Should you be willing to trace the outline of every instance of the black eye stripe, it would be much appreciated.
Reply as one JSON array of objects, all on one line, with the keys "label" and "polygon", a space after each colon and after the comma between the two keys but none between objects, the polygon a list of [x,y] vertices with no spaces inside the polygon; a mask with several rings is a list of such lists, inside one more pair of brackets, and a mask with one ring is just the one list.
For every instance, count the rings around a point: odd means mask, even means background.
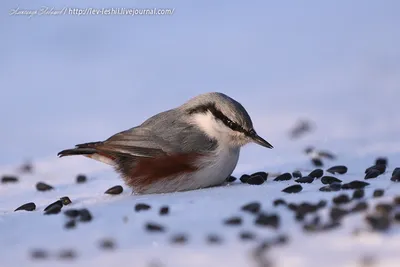
[{"label": "black eye stripe", "polygon": [[253,130],[247,131],[241,126],[224,115],[221,111],[216,108],[215,104],[211,103],[210,104],[204,105],[199,106],[189,110],[189,114],[198,113],[205,113],[209,111],[218,119],[223,122],[226,126],[235,131],[241,132],[247,135],[251,135],[251,133],[255,131]]}]

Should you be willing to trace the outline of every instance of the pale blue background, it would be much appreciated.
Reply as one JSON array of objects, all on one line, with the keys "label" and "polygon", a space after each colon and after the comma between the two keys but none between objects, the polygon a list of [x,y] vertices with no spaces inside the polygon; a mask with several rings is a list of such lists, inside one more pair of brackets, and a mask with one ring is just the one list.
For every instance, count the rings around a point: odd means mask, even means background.
[{"label": "pale blue background", "polygon": [[[399,153],[400,61],[400,1],[198,1],[96,1],[78,0],[62,1],[26,0],[22,1],[2,1],[0,23],[0,129],[0,164],[16,163],[28,158],[55,157],[58,151],[82,142],[102,140],[119,131],[135,126],[154,113],[176,106],[197,94],[209,91],[221,91],[235,98],[248,109],[259,132],[277,148],[273,152],[252,145],[243,152],[242,162],[277,160],[290,156],[290,148],[298,145],[298,152],[307,144],[319,145],[339,153],[346,153],[355,149],[361,153]],[[37,9],[43,5],[60,7],[158,7],[175,8],[175,15],[156,17],[103,16],[93,17],[61,16],[57,17],[45,16],[31,18],[8,15],[9,10],[15,7]],[[315,135],[295,143],[287,138],[287,130],[301,117],[311,118],[318,127]]]}]

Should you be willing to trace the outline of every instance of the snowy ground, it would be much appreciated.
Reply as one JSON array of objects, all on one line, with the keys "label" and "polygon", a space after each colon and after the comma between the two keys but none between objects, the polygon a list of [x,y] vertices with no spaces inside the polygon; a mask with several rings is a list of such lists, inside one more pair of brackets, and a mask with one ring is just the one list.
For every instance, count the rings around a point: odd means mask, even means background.
[{"label": "snowy ground", "polygon": [[[282,198],[288,202],[298,203],[305,201],[316,203],[321,200],[328,200],[328,206],[318,212],[325,222],[333,196],[345,193],[351,196],[351,190],[330,193],[317,191],[323,185],[319,179],[310,184],[303,184],[303,191],[296,194],[286,194],[280,191],[295,181],[274,182],[271,177],[264,185],[247,185],[237,181],[230,185],[215,188],[171,194],[134,196],[126,186],[123,193],[117,196],[104,195],[104,191],[122,182],[107,166],[80,157],[60,159],[55,158],[34,162],[34,174],[18,174],[20,183],[0,185],[0,242],[1,266],[63,266],[69,262],[77,266],[173,266],[267,266],[266,260],[276,266],[369,266],[374,262],[379,266],[398,266],[400,239],[400,223],[395,224],[387,231],[380,233],[371,231],[364,219],[365,213],[350,215],[344,219],[341,227],[327,232],[313,234],[304,232],[301,223],[295,221],[293,213],[283,206],[273,207],[273,199]],[[376,202],[391,202],[395,195],[400,195],[400,183],[390,182],[391,171],[400,158],[398,153],[389,157],[389,167],[386,173],[375,179],[367,180],[372,184],[365,189],[365,197],[372,211]],[[93,215],[93,221],[86,223],[78,223],[75,229],[65,229],[66,217],[62,212],[55,215],[43,215],[43,209],[49,204],[66,195],[72,200],[72,204],[63,207],[63,211],[72,208],[88,208]],[[240,210],[241,206],[257,200],[262,204],[262,211],[277,212],[281,218],[281,225],[277,230],[267,227],[261,227],[254,224],[255,215]],[[374,157],[355,157],[344,161],[326,162],[326,167],[340,163],[347,165],[350,169],[346,175],[334,175],[344,181],[363,180],[365,168],[373,164]],[[266,171],[276,172],[291,171],[297,169],[314,169],[305,156],[301,164],[291,164],[269,167]],[[263,241],[272,240],[282,234],[288,237],[287,244],[275,246],[257,256],[255,251]],[[148,222],[155,222],[167,227],[164,233],[148,233],[143,226]],[[241,226],[224,226],[223,221],[233,216],[240,216],[244,220]],[[35,185],[39,180],[54,186],[54,190],[43,192],[36,191]],[[33,201],[37,206],[35,211],[14,211],[18,206]],[[115,241],[115,250],[101,250],[100,241],[107,239]],[[83,169],[89,178],[87,183],[77,184],[74,177]],[[184,234],[187,238],[186,244],[172,244],[171,240],[175,234]],[[49,256],[45,259],[32,259],[32,250],[45,250]],[[145,203],[151,206],[149,211],[134,212],[135,203]],[[206,238],[213,233],[221,238],[221,244],[208,244]],[[244,231],[255,233],[255,240],[241,240],[239,234]],[[170,214],[162,217],[157,213],[162,205],[170,206]],[[63,250],[74,250],[75,258],[59,258]],[[382,198],[372,198],[373,191],[378,188],[386,190]],[[6,167],[0,170],[1,174],[17,173],[14,167]],[[239,177],[241,173],[240,165],[235,175]],[[351,201],[350,207],[358,201]]]}]

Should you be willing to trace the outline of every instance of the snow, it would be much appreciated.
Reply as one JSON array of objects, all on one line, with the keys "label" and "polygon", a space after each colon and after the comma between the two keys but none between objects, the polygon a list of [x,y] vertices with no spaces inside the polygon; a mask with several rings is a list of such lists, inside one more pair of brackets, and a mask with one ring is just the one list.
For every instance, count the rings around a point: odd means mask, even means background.
[{"label": "snow", "polygon": [[[109,166],[80,157],[59,159],[54,157],[35,162],[34,174],[18,174],[21,182],[14,184],[1,184],[0,189],[0,228],[1,266],[63,266],[70,262],[77,266],[112,266],[116,264],[124,266],[260,266],[260,260],[254,257],[254,251],[261,242],[285,233],[289,238],[288,244],[275,247],[263,255],[277,266],[358,266],[363,259],[370,257],[382,266],[395,266],[400,257],[397,252],[400,244],[400,224],[392,226],[388,232],[380,233],[369,231],[363,213],[351,215],[344,219],[343,226],[329,232],[313,234],[303,232],[300,224],[295,221],[293,213],[281,206],[273,207],[273,199],[282,198],[289,202],[298,203],[305,200],[314,203],[324,199],[330,207],[332,197],[344,191],[327,193],[318,191],[322,184],[319,180],[303,185],[303,191],[296,194],[285,194],[280,191],[295,181],[275,182],[270,178],[264,185],[247,185],[237,181],[232,184],[213,188],[177,193],[153,195],[135,195],[125,186],[122,195],[112,196],[103,194],[107,189],[122,182]],[[43,209],[49,204],[66,195],[73,201],[62,209],[87,207],[93,216],[93,221],[86,223],[80,222],[75,229],[64,229],[67,217],[61,213],[54,215],[43,215]],[[366,188],[365,198],[371,205],[376,202],[389,201],[400,192],[400,184],[389,181],[392,167],[383,175],[367,181],[372,184]],[[241,211],[240,207],[254,201],[260,201],[263,211],[280,213],[282,225],[277,229],[254,226],[254,215]],[[368,159],[359,157],[345,162],[349,169],[348,174],[335,176],[345,181],[363,180],[363,169],[373,164]],[[279,166],[265,170],[273,172],[291,171],[302,166],[304,174],[313,169],[305,156],[301,165]],[[166,233],[149,233],[143,228],[146,222],[156,222],[166,227]],[[233,216],[243,217],[243,224],[239,226],[225,226],[223,220]],[[116,248],[110,251],[103,251],[98,244],[105,239],[115,240]],[[35,185],[39,180],[54,186],[54,191],[36,192]],[[170,244],[171,237],[181,233],[187,235],[189,241],[185,244]],[[43,249],[49,253],[49,259],[31,259],[33,249]],[[76,259],[62,259],[57,256],[64,249],[73,249],[76,253]],[[36,211],[14,211],[18,206],[33,201],[37,206]],[[256,234],[256,240],[243,241],[238,238],[241,231],[250,231]],[[222,243],[210,245],[205,240],[210,233],[222,237]],[[135,203],[145,203],[152,206],[149,211],[134,212]],[[74,177],[83,170],[88,177],[87,183],[77,184]],[[380,199],[372,198],[372,192],[377,188],[385,189],[385,195]],[[162,217],[157,213],[162,205],[170,206],[170,214]],[[1,174],[17,173],[16,168],[6,167],[0,170]],[[389,163],[399,161],[399,154],[389,158]],[[318,212],[326,219],[328,207]],[[353,234],[356,229],[363,231],[357,235]],[[240,177],[240,166],[235,175]]]}]

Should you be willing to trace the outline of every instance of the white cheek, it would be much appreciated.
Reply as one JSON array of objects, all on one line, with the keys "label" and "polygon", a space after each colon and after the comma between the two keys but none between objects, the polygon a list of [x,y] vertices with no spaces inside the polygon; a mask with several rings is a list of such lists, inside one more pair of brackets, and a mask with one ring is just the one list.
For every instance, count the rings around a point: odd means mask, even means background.
[{"label": "white cheek", "polygon": [[231,134],[231,130],[225,126],[222,122],[215,120],[214,116],[210,113],[212,112],[206,112],[208,113],[195,114],[193,117],[193,122],[201,129],[211,138],[216,139],[219,141],[223,142],[224,140],[229,141],[229,135]]}]

